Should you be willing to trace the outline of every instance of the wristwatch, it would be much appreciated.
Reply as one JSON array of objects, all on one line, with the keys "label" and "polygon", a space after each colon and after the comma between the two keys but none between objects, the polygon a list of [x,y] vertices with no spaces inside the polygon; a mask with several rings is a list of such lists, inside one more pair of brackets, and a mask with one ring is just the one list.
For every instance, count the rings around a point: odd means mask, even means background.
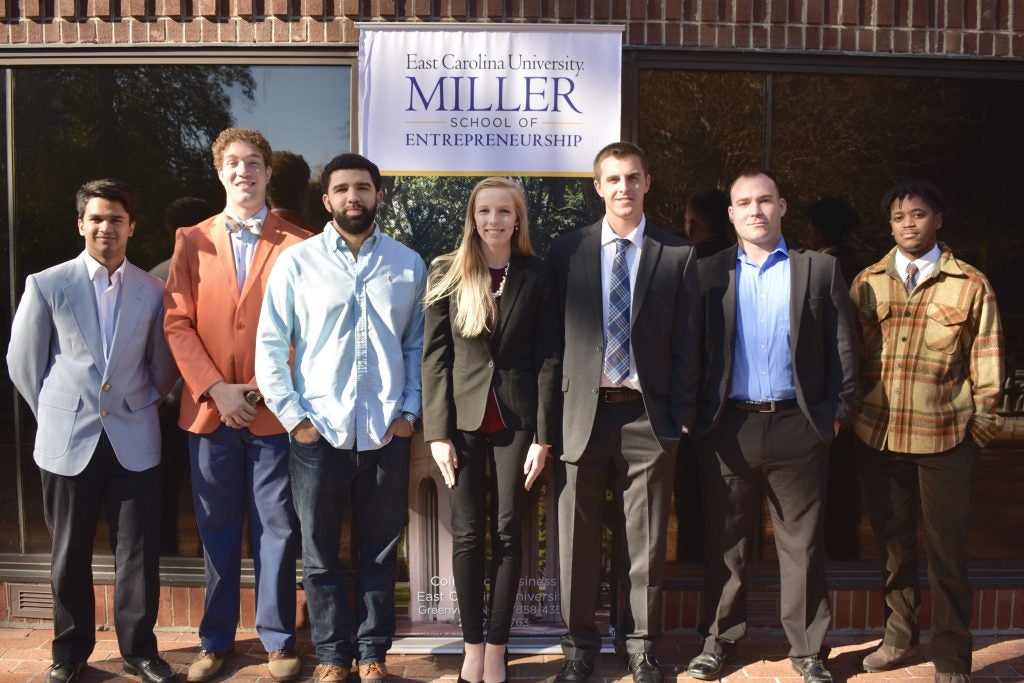
[{"label": "wristwatch", "polygon": [[408,411],[404,411],[400,414],[402,418],[409,422],[414,432],[418,432],[420,428],[420,421],[419,417],[415,414]]}]

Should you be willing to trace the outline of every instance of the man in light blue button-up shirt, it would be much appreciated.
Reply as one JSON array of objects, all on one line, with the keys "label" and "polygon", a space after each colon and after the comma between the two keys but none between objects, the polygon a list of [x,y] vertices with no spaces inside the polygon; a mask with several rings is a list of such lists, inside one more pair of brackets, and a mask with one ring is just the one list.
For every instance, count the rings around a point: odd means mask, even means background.
[{"label": "man in light blue button-up shirt", "polygon": [[780,569],[780,621],[790,644],[790,662],[806,683],[832,683],[823,644],[831,619],[825,573],[824,521],[829,445],[852,411],[857,375],[857,342],[852,304],[836,258],[789,243],[782,237],[782,220],[787,208],[774,179],[762,170],[741,173],[731,185],[729,213],[739,244],[700,261],[700,280],[705,313],[702,349],[702,374],[695,431],[705,515],[705,581],[707,610],[703,651],[691,660],[686,673],[701,680],[719,680],[725,664],[734,657],[747,630],[746,569],[752,558],[753,540],[759,532],[762,491],[766,492]]},{"label": "man in light blue button-up shirt", "polygon": [[[406,519],[410,441],[421,412],[421,367],[426,269],[421,256],[378,230],[373,221],[381,198],[379,168],[357,154],[343,154],[330,161],[320,178],[324,204],[333,217],[320,235],[283,253],[269,279],[257,335],[256,380],[268,405],[291,435],[291,471],[293,495],[302,530],[303,578],[312,629],[311,633],[320,662],[313,679],[323,681],[343,680],[356,657],[362,681],[382,680],[386,676],[385,657],[394,633],[394,584],[398,542]],[[355,608],[349,603],[338,557],[342,518],[351,511],[359,543]]]}]

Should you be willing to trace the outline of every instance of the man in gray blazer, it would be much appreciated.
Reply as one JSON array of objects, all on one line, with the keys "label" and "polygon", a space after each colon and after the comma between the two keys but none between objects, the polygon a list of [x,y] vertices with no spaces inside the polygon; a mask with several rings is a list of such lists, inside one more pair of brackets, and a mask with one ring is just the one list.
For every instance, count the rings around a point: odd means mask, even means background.
[{"label": "man in gray blazer", "polygon": [[617,578],[621,606],[615,622],[635,682],[658,683],[663,680],[653,649],[661,626],[661,589],[677,444],[694,417],[698,372],[699,286],[695,253],[690,243],[647,223],[642,206],[652,179],[643,150],[623,141],[601,149],[595,160],[595,188],[606,203],[604,219],[556,239],[551,250],[562,307],[564,342],[562,382],[563,400],[563,452],[559,468],[558,517],[562,617],[569,631],[561,641],[566,661],[555,680],[561,683],[589,679],[601,642],[593,608],[598,602],[602,520],[606,487],[616,495],[614,526],[626,548],[621,574]]},{"label": "man in gray blazer", "polygon": [[760,170],[742,173],[731,185],[729,213],[739,244],[700,261],[700,279],[705,317],[702,348],[702,372],[695,433],[704,504],[707,624],[703,651],[689,663],[688,675],[705,680],[717,680],[746,631],[746,567],[751,558],[752,539],[760,527],[762,480],[766,482],[774,536],[780,562],[782,625],[789,641],[792,666],[809,683],[831,682],[822,645],[830,620],[824,565],[823,529],[829,446],[840,426],[850,418],[857,374],[857,340],[851,301],[836,258],[788,244],[781,234],[786,205],[773,178]]},{"label": "man in gray blazer", "polygon": [[163,335],[163,286],[159,280],[125,260],[127,243],[134,231],[138,196],[123,182],[107,179],[85,183],[77,192],[78,230],[85,240],[85,251],[74,259],[29,276],[13,322],[7,361],[12,380],[38,421],[33,458],[41,470],[44,516],[52,538],[51,580],[54,602],[53,664],[45,676],[48,683],[65,683],[78,677],[95,646],[95,611],[92,578],[92,547],[101,509],[105,509],[115,561],[115,626],[125,671],[152,683],[174,680],[173,670],[159,657],[154,629],[159,601],[160,438],[158,406],[178,375]]}]

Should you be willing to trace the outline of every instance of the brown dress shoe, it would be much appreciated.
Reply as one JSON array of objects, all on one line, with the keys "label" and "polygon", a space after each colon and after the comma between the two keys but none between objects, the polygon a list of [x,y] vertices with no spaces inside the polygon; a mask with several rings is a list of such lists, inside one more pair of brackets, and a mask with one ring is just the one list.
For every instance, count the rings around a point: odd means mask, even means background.
[{"label": "brown dress shoe", "polygon": [[360,680],[364,682],[369,681],[384,681],[387,676],[387,670],[386,665],[382,662],[371,662],[366,664],[359,664],[359,670]]},{"label": "brown dress shoe", "polygon": [[315,669],[313,675],[313,683],[339,683],[345,681],[348,675],[349,671],[336,665],[330,664],[320,664]]},{"label": "brown dress shoe", "polygon": [[200,650],[196,658],[190,665],[187,674],[187,681],[194,683],[202,683],[211,680],[217,676],[221,669],[225,660],[232,650],[228,650],[220,653],[207,650]]},{"label": "brown dress shoe", "polygon": [[879,648],[865,657],[862,661],[862,666],[865,672],[878,672],[887,671],[916,661],[919,657],[919,646],[915,645],[905,649],[883,643]]},{"label": "brown dress shoe", "polygon": [[301,671],[302,664],[300,658],[294,650],[283,650],[274,650],[268,654],[268,666],[270,675],[277,681],[289,681],[298,677]]}]

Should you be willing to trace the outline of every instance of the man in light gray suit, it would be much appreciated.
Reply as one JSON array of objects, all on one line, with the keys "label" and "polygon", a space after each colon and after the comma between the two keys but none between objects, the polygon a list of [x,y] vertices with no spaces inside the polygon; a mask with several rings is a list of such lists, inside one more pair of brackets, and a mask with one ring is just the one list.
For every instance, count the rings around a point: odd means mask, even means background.
[{"label": "man in light gray suit", "polygon": [[163,335],[163,287],[160,281],[126,261],[126,246],[135,229],[136,193],[121,181],[105,179],[85,183],[77,192],[78,230],[85,240],[85,251],[74,259],[29,276],[13,322],[7,361],[12,380],[38,421],[34,458],[41,471],[44,516],[52,538],[51,583],[54,600],[53,664],[46,675],[46,683],[65,683],[78,677],[95,646],[95,610],[91,568],[93,543],[101,508],[105,508],[115,562],[115,626],[125,671],[152,683],[174,680],[174,672],[159,656],[154,632],[159,596],[160,438],[158,406],[178,375]]},{"label": "man in light gray suit", "polygon": [[569,631],[561,642],[566,660],[555,682],[581,681],[590,677],[601,643],[593,609],[598,600],[602,520],[605,490],[611,487],[616,499],[614,525],[625,547],[619,584],[620,606],[616,632],[628,656],[627,665],[636,683],[660,683],[663,679],[653,650],[661,625],[661,589],[666,549],[667,525],[678,442],[694,418],[698,375],[699,285],[695,252],[690,243],[647,223],[642,206],[652,178],[642,149],[621,141],[604,147],[594,160],[595,186],[606,206],[604,219],[556,239],[551,250],[563,313],[563,452],[559,466],[558,518],[562,617]]}]

